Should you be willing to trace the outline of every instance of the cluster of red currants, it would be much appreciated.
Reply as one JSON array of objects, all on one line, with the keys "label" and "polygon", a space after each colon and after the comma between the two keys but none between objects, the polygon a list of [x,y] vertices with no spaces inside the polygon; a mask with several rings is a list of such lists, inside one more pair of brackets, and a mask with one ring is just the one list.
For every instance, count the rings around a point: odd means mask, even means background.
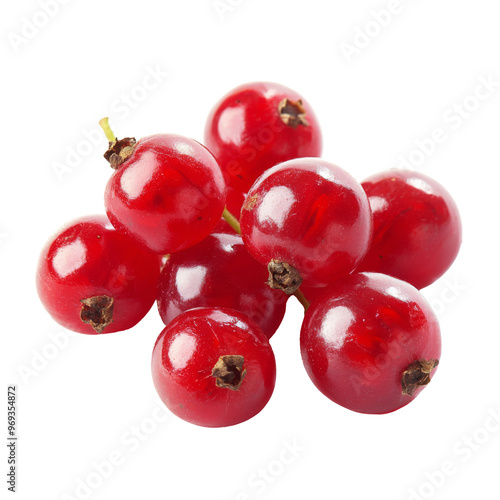
[{"label": "cluster of red currants", "polygon": [[[105,190],[106,214],[73,220],[49,240],[41,254],[37,275],[37,289],[42,302],[54,319],[69,330],[89,334],[111,333],[131,328],[143,318],[156,300],[165,327],[155,343],[152,359],[153,380],[160,397],[172,412],[191,423],[211,427],[234,425],[253,417],[266,405],[274,389],[276,373],[275,359],[269,340],[282,322],[288,297],[294,293],[306,310],[300,342],[304,366],[314,384],[330,399],[347,408],[364,413],[388,413],[408,404],[428,384],[439,362],[441,347],[439,324],[431,308],[418,290],[438,279],[454,261],[461,243],[461,226],[457,206],[440,184],[418,172],[391,170],[375,175],[360,184],[342,168],[320,159],[322,142],[319,124],[309,104],[298,93],[275,83],[252,83],[234,89],[217,104],[206,121],[205,145],[178,135],[155,135],[140,139],[116,139],[106,119],[100,121],[110,144],[105,156],[114,170]],[[241,225],[232,214],[240,214]]]}]

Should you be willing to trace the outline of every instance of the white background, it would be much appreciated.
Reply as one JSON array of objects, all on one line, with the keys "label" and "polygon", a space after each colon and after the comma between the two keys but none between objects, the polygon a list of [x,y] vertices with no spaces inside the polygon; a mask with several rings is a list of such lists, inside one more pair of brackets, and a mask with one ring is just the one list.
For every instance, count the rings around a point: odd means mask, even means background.
[{"label": "white background", "polygon": [[[0,230],[2,414],[6,414],[6,385],[18,384],[18,499],[121,498],[234,500],[253,499],[328,499],[417,500],[421,498],[499,500],[500,428],[498,293],[498,206],[500,114],[499,6],[497,0],[390,0],[324,1],[221,0],[218,11],[211,0],[184,1],[68,0],[47,18],[36,0],[4,2],[0,23],[2,33]],[[434,381],[410,406],[387,416],[358,415],[335,405],[314,389],[301,364],[298,342],[301,307],[291,299],[285,321],[272,341],[279,371],[275,393],[268,406],[253,420],[233,428],[211,430],[189,425],[163,411],[150,379],[150,354],[162,324],[155,307],[142,324],[128,332],[91,337],[66,332],[53,322],[38,301],[34,284],[37,255],[45,240],[64,222],[80,215],[103,212],[102,191],[111,171],[102,158],[106,140],[95,132],[99,118],[110,115],[117,136],[173,132],[202,140],[204,120],[213,103],[234,86],[253,80],[274,80],[298,90],[313,104],[324,130],[324,158],[343,166],[359,180],[411,158],[417,169],[445,184],[461,208],[465,239],[460,256],[445,276],[423,292],[437,310],[443,333],[443,358]],[[482,79],[497,82],[489,93],[480,88],[481,102],[473,97]],[[153,70],[159,80],[144,89],[143,80]],[[441,144],[430,144],[434,129],[442,129]],[[427,155],[415,153],[417,140],[426,143]],[[96,465],[114,459],[113,471]],[[0,455],[5,471],[7,448]],[[375,15],[391,7],[393,14]],[[464,100],[467,110],[458,118]],[[81,152],[68,160],[69,151]]]}]

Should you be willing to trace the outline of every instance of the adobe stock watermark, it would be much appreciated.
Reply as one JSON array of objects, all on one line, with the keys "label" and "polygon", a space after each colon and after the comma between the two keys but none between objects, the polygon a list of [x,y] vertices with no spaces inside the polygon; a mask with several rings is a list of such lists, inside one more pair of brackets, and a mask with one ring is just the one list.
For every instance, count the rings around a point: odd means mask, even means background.
[{"label": "adobe stock watermark", "polygon": [[390,367],[403,356],[404,357],[407,350],[406,346],[412,342],[413,336],[407,332],[401,332],[397,342],[380,343],[379,352],[370,365],[366,365],[360,372],[355,375],[351,375],[349,379],[357,395],[361,395],[366,391],[367,387],[373,386],[377,380],[385,375]]},{"label": "adobe stock watermark", "polygon": [[350,42],[342,41],[339,46],[348,64],[350,64],[355,56],[359,55],[372,44],[375,39],[380,36],[382,32],[390,26],[395,18],[405,10],[406,5],[413,2],[413,0],[389,0],[385,8],[378,10],[372,10],[368,21],[359,25],[354,28],[354,34]]},{"label": "adobe stock watermark", "polygon": [[98,460],[92,461],[87,471],[82,475],[74,480],[75,485],[70,493],[64,493],[60,496],[60,500],[86,500],[92,497],[95,492],[119,469],[124,466],[134,453],[138,451],[144,443],[164,425],[172,416],[164,406],[158,403],[149,415],[143,418],[137,425],[133,425],[120,434],[118,445]]},{"label": "adobe stock watermark", "polygon": [[[162,69],[158,63],[155,67],[147,66],[140,81],[127,92],[124,92],[118,97],[111,102],[109,107],[112,121],[116,120],[123,121],[127,119],[133,111],[146,101],[148,97],[164,83],[170,75],[169,71]],[[104,151],[106,144],[106,139],[103,132],[97,124],[92,128],[83,130],[80,138],[72,145],[67,145],[64,159],[52,163],[51,168],[59,182],[63,182],[64,178],[70,173],[74,172],[84,161],[89,156],[99,147]]]},{"label": "adobe stock watermark", "polygon": [[62,329],[55,331],[48,332],[46,342],[41,346],[37,348],[32,348],[26,361],[18,365],[17,370],[23,383],[27,386],[39,379],[40,375],[46,372],[49,367],[54,363],[69,346],[74,338],[78,334]]},{"label": "adobe stock watermark", "polygon": [[7,37],[14,53],[16,54],[42,31],[58,14],[63,6],[67,5],[72,0],[38,0],[38,9],[29,16],[25,16],[21,18],[21,24],[17,32],[12,32],[8,33]]},{"label": "adobe stock watermark", "polygon": [[283,441],[281,450],[277,453],[275,457],[264,465],[260,467],[249,475],[246,482],[246,489],[235,495],[234,500],[250,500],[261,495],[281,477],[285,474],[288,469],[307,451],[306,447],[300,444],[294,439],[288,439]]},{"label": "adobe stock watermark", "polygon": [[447,308],[449,306],[453,304],[468,290],[468,286],[463,283],[459,277],[455,276],[455,277],[442,280],[442,287],[437,296],[428,300],[435,313],[439,317],[443,315]]},{"label": "adobe stock watermark", "polygon": [[495,409],[489,409],[488,414],[482,423],[471,433],[465,434],[454,443],[451,450],[452,456],[444,461],[435,469],[431,472],[424,473],[425,478],[418,487],[409,489],[407,500],[427,500],[435,496],[447,483],[452,477],[457,475],[460,471],[489,441],[497,436],[500,432],[500,406]]},{"label": "adobe stock watermark", "polygon": [[[373,385],[377,379],[385,374],[388,367],[392,366],[406,351],[406,346],[412,342],[413,336],[409,333],[402,332],[398,338],[399,341],[380,345],[380,351],[371,364],[357,374],[349,377],[355,392],[359,395],[369,386]],[[437,317],[442,316],[448,307],[456,302],[462,294],[466,292],[468,288],[459,277],[443,279],[441,288],[436,297],[428,300]],[[349,320],[349,316],[345,316],[346,320]],[[349,310],[345,310],[347,315]]]},{"label": "adobe stock watermark", "polygon": [[467,94],[464,98],[445,109],[441,116],[442,123],[434,128],[426,137],[416,139],[414,142],[414,148],[408,153],[404,155],[400,155],[397,160],[397,165],[399,168],[415,170],[422,167],[428,159],[432,157],[440,146],[447,142],[451,138],[452,134],[462,128],[467,121],[476,113],[485,102],[491,99],[497,94],[500,87],[500,80],[491,74],[487,76],[478,76],[477,82],[473,91]]},{"label": "adobe stock watermark", "polygon": [[[286,304],[289,297],[286,293],[275,294],[271,292],[264,296],[263,295],[261,300],[253,302],[252,311],[247,311],[248,317],[257,324],[267,323],[265,319],[272,316],[274,311],[275,311],[280,307],[286,307]],[[267,270],[263,268],[263,277],[262,281],[264,284],[266,278]]]},{"label": "adobe stock watermark", "polygon": [[227,14],[233,13],[245,0],[213,0],[212,5],[219,18],[221,21],[225,20]]},{"label": "adobe stock watermark", "polygon": [[260,154],[268,148],[271,143],[272,143],[284,133],[288,127],[283,120],[276,120],[262,125],[254,136],[248,138],[249,144],[241,149],[241,153],[239,157],[228,162],[226,166],[226,170],[228,174],[234,177],[240,177],[246,170],[246,165],[251,164],[256,161]]}]

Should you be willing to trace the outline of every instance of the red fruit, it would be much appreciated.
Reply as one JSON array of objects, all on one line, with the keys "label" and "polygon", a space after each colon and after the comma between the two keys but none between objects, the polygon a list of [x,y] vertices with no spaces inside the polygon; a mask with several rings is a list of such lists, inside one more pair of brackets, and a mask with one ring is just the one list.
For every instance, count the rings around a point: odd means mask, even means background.
[{"label": "red fruit", "polygon": [[242,206],[243,206],[246,197],[246,193],[241,193],[233,188],[229,187],[227,189],[227,193],[226,206],[230,213],[238,219],[239,219]]},{"label": "red fruit", "polygon": [[[245,194],[228,187],[227,190],[226,207],[230,214],[234,216],[237,219],[239,219],[242,206],[245,200]],[[222,217],[215,227],[213,232],[228,232],[234,234],[235,232]]]},{"label": "red fruit", "polygon": [[374,218],[374,232],[372,244],[365,258],[359,266],[359,270],[385,273],[408,282],[420,289],[429,285],[439,278],[451,265],[457,256],[461,243],[461,223],[458,208],[448,192],[436,181],[418,172],[398,170],[391,170],[374,175],[361,183],[369,198]]},{"label": "red fruit", "polygon": [[116,231],[104,215],[98,215],[79,218],[69,223],[47,242],[40,256],[36,279],[38,293],[43,304],[54,319],[64,327],[77,332],[89,334],[109,333],[128,329],[132,327],[144,317],[155,301],[160,265],[158,256],[146,250],[124,235]]},{"label": "red fruit", "polygon": [[367,197],[359,183],[341,168],[320,159],[309,158],[288,161],[274,167],[261,176],[248,193],[241,215],[241,229],[244,242],[252,255],[262,263],[268,265],[271,274],[270,285],[284,289],[288,293],[293,293],[303,278],[305,284],[311,286],[323,286],[351,272],[359,263],[366,253],[370,241],[372,226],[371,213]]},{"label": "red fruit", "polygon": [[307,286],[303,284],[300,287],[301,292],[302,292],[310,304],[313,304],[317,302],[325,291],[329,288],[326,286],[317,287]]},{"label": "red fruit", "polygon": [[266,269],[248,253],[240,236],[233,234],[214,233],[195,246],[170,256],[162,272],[159,283],[158,308],[163,321],[167,324],[184,311],[198,307],[226,307],[242,312],[255,322],[269,338],[275,333],[285,314],[287,296],[280,291],[270,289],[265,283]]},{"label": "red fruit", "polygon": [[259,413],[271,397],[274,388],[276,373],[275,358],[267,339],[257,325],[240,313],[229,309],[200,308],[185,312],[172,321],[161,333],[154,347],[152,358],[152,372],[154,384],[161,399],[172,412],[188,422],[207,427],[221,427],[233,425],[244,421]]},{"label": "red fruit", "polygon": [[432,309],[420,293],[413,286],[391,277],[373,273],[364,273],[349,276],[329,287],[323,295],[307,311],[301,332],[301,351],[306,371],[317,388],[331,400],[347,408],[361,413],[380,414],[394,411],[412,401],[429,381],[439,361],[441,350],[440,328]]},{"label": "red fruit", "polygon": [[106,186],[105,201],[106,211],[110,220],[117,229],[158,254],[172,253],[194,245],[208,236],[220,219],[225,203],[226,190],[222,174],[216,161],[206,148],[194,140],[175,135],[164,134],[143,138],[135,144],[134,140],[126,139],[115,143],[106,156],[116,169]]},{"label": "red fruit", "polygon": [[322,141],[319,125],[311,107],[298,93],[284,86],[267,82],[256,82],[239,86],[224,96],[214,107],[208,117],[205,129],[205,143],[217,159],[225,175],[227,184],[243,193],[247,192],[253,183],[264,171],[278,163],[300,157],[315,157],[321,155]]}]

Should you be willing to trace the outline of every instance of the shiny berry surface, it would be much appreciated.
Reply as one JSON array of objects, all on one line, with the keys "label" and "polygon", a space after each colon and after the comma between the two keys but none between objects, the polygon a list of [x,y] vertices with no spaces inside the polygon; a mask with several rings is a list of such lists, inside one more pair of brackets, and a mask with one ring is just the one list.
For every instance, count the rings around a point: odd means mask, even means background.
[{"label": "shiny berry surface", "polygon": [[119,230],[159,254],[173,253],[198,243],[210,233],[220,219],[225,203],[226,188],[221,171],[216,161],[207,149],[194,140],[179,136],[162,134],[143,138],[138,142],[132,155],[116,169],[107,184],[105,195],[106,211],[111,222]]},{"label": "shiny berry surface", "polygon": [[299,93],[281,85],[267,82],[254,82],[237,87],[222,98],[214,107],[208,117],[205,129],[205,144],[217,159],[225,175],[227,184],[243,193],[247,192],[255,180],[267,169],[281,162],[300,157],[316,157],[321,155],[322,141],[319,125],[312,109]]},{"label": "shiny berry surface", "polygon": [[359,270],[385,273],[408,282],[420,289],[429,285],[439,278],[451,265],[457,256],[461,243],[462,233],[460,217],[457,206],[448,192],[436,181],[421,173],[401,170],[390,170],[375,175],[365,180],[362,184],[369,198],[374,218],[374,232],[372,244],[364,260],[360,265]]},{"label": "shiny berry surface", "polygon": [[172,412],[184,420],[204,427],[221,427],[233,425],[251,418],[262,410],[271,396],[274,388],[276,373],[275,358],[267,339],[258,326],[241,313],[229,309],[199,308],[182,313],[166,327],[157,339],[152,356],[152,374],[155,387],[161,399]]},{"label": "shiny berry surface", "polygon": [[322,295],[328,288],[327,286],[316,287],[308,286],[304,284],[300,286],[300,289],[305,296],[309,303],[315,303]]},{"label": "shiny berry surface", "polygon": [[309,376],[318,389],[331,400],[349,409],[363,413],[379,414],[391,412],[406,405],[416,397],[434,374],[441,351],[440,329],[432,309],[420,293],[413,286],[391,277],[375,273],[363,273],[351,275],[329,287],[307,311],[301,332],[301,351],[304,365]]},{"label": "shiny berry surface", "polygon": [[243,205],[246,198],[246,193],[242,193],[239,191],[231,187],[227,187],[227,191],[226,206],[229,211],[233,215],[238,219],[240,218],[240,213]]},{"label": "shiny berry surface", "polygon": [[259,326],[269,339],[274,334],[282,320],[285,313],[287,296],[279,290],[272,290],[265,283],[267,276],[267,270],[248,253],[239,234],[213,233],[197,245],[170,256],[161,274],[158,297],[158,308],[163,321],[166,325],[182,312],[197,307],[222,307],[234,309],[244,313]]},{"label": "shiny berry surface", "polygon": [[37,290],[42,303],[54,319],[65,328],[78,332],[88,334],[109,333],[129,329],[141,320],[152,306],[156,298],[156,291],[160,270],[159,258],[117,231],[113,227],[104,214],[79,218],[69,223],[47,242],[40,255],[36,278]]},{"label": "shiny berry surface", "polygon": [[326,285],[352,271],[364,256],[370,241],[372,226],[371,213],[367,197],[359,183],[349,174],[337,166],[320,159],[310,158],[287,161],[274,167],[261,176],[249,192],[241,213],[241,227],[243,239],[253,257],[266,265],[273,260],[288,263],[298,271],[306,286]]}]

